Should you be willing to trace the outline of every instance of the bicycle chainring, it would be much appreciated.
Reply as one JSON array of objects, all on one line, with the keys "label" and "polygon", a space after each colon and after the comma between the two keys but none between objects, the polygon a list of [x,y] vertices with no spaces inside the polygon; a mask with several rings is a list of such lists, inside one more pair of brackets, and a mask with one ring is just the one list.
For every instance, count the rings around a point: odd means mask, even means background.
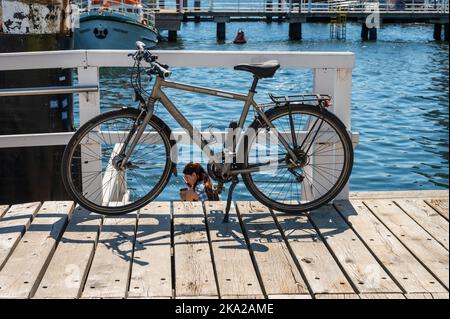
[{"label": "bicycle chainring", "polygon": [[222,176],[222,164],[219,164],[210,162],[210,163],[207,164],[207,168],[208,174],[214,181],[221,183],[227,183],[231,181],[231,177],[228,177],[226,178]]}]

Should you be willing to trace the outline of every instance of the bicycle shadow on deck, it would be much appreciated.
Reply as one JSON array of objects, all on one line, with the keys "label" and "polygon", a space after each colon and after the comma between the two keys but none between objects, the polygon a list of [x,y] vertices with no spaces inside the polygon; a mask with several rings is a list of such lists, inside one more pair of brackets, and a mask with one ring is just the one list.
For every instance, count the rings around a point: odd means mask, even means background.
[{"label": "bicycle shadow on deck", "polygon": [[[297,215],[275,212],[256,202],[236,202],[230,215],[229,223],[223,223],[225,203],[221,202],[218,208],[216,203],[210,208],[206,202],[204,209],[193,214],[178,214],[174,216],[168,212],[159,214],[148,214],[142,211],[115,217],[105,217],[91,213],[80,207],[76,207],[59,243],[93,244],[102,245],[124,260],[142,266],[150,265],[147,262],[133,258],[133,253],[150,249],[155,246],[175,246],[175,256],[177,245],[214,244],[217,249],[242,249],[255,252],[268,252],[270,243],[283,243],[291,241],[301,241],[313,238],[320,240],[327,236],[333,236],[349,229],[351,225],[339,223],[339,227],[334,227],[332,222],[329,227],[319,228],[320,236],[317,236],[317,228],[305,214]],[[342,219],[339,213],[333,206],[328,205],[310,213],[324,221],[335,218]],[[187,218],[195,223],[189,223],[188,227],[178,227],[172,218],[177,219]],[[205,236],[193,236],[194,241],[185,242],[186,237],[199,232],[204,232]],[[2,228],[0,219],[0,236],[12,228]],[[358,214],[350,204],[351,212],[347,211],[347,215]],[[139,224],[139,218],[149,219],[143,224]],[[184,236],[181,241],[176,240],[178,236]],[[48,225],[49,229],[54,225]]]}]

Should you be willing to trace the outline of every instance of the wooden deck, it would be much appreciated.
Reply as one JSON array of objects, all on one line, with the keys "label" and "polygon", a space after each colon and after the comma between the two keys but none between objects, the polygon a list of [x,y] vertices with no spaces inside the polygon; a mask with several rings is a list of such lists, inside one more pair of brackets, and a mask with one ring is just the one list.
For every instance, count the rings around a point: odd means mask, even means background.
[{"label": "wooden deck", "polygon": [[0,298],[287,298],[310,299],[423,298],[428,299],[449,298],[449,208],[448,191],[410,191],[404,192],[353,193],[350,201],[339,201],[303,216],[287,215],[272,211],[256,202],[235,202],[229,224],[222,224],[224,202],[195,203],[171,202],[154,202],[135,213],[116,218],[104,217],[76,208],[72,202],[40,202],[0,207]]}]

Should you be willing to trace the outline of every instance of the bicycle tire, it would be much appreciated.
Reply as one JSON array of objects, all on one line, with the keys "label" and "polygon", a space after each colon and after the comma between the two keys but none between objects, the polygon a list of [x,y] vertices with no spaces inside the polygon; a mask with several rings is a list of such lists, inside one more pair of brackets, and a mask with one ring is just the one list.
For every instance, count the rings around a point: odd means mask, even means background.
[{"label": "bicycle tire", "polygon": [[[80,143],[87,134],[100,125],[114,119],[127,119],[134,122],[140,114],[139,110],[132,108],[124,108],[124,109],[108,112],[94,117],[79,128],[70,140],[65,149],[62,160],[62,180],[67,192],[72,198],[76,202],[86,209],[93,212],[105,215],[120,215],[135,211],[144,206],[158,196],[167,184],[174,169],[173,163],[170,158],[171,151],[174,143],[170,138],[170,130],[166,124],[154,114],[147,126],[155,130],[162,141],[165,153],[164,156],[166,160],[161,174],[154,187],[142,197],[131,203],[123,203],[123,205],[107,206],[94,202],[83,194],[83,186],[76,185],[75,170],[72,171],[72,166],[76,165],[76,161],[74,155],[80,147]],[[105,159],[102,155],[101,159],[103,168]],[[76,159],[81,162],[82,154],[80,154],[80,159]],[[104,186],[102,179],[102,189]]]},{"label": "bicycle tire", "polygon": [[[268,196],[256,185],[251,173],[246,173],[242,174],[243,181],[251,194],[259,201],[270,208],[279,211],[287,213],[301,213],[316,209],[326,204],[338,195],[344,187],[348,181],[352,170],[353,162],[353,149],[351,139],[343,123],[332,113],[325,109],[320,110],[318,106],[314,106],[301,104],[302,105],[282,106],[272,108],[264,113],[271,122],[284,116],[291,112],[313,116],[322,117],[325,122],[335,129],[343,146],[343,150],[344,162],[342,166],[342,171],[332,187],[324,194],[317,198],[309,202],[293,204],[288,204],[285,202],[275,201]],[[268,127],[262,119],[258,118],[248,127],[253,129],[248,136],[248,147],[251,148],[251,144],[261,129],[265,130]],[[246,152],[244,159],[244,168],[249,166],[249,152]]]}]

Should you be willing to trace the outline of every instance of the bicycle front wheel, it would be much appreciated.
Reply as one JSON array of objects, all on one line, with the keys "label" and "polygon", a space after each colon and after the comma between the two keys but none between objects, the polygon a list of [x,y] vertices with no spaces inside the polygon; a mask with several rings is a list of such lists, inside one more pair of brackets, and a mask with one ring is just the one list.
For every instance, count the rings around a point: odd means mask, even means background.
[{"label": "bicycle front wheel", "polygon": [[173,165],[170,156],[171,151],[170,130],[159,118],[153,116],[138,141],[126,164],[122,167],[118,163],[123,158],[123,154],[119,154],[134,125],[140,121],[139,116],[140,112],[135,109],[123,109],[102,114],[92,119],[79,128],[69,142],[63,155],[62,174],[63,183],[70,196],[84,208],[97,213],[108,215],[118,215],[127,213],[138,209],[154,199],[163,189],[169,180]]},{"label": "bicycle front wheel", "polygon": [[[333,114],[326,110],[320,110],[317,106],[300,105],[292,106],[277,107],[267,111],[266,116],[277,130],[269,129],[262,120],[256,120],[251,126],[251,133],[247,135],[248,141],[244,167],[255,171],[241,175],[248,189],[255,198],[270,208],[289,213],[300,213],[317,208],[327,203],[339,194],[347,182],[351,173],[353,162],[353,150],[351,140],[343,123]],[[279,133],[283,136],[296,156],[298,161],[294,161],[278,138]]]}]

